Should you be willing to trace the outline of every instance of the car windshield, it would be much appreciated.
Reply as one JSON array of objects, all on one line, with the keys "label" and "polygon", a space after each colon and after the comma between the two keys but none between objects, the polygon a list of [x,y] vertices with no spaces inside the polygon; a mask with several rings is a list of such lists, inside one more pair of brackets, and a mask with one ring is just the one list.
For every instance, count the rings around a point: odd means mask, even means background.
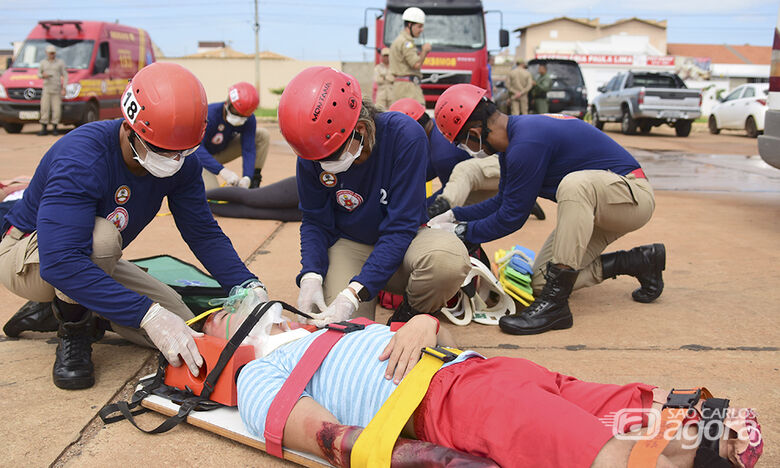
[{"label": "car windshield", "polygon": [[38,39],[25,41],[11,67],[26,68],[38,68],[41,61],[46,58],[45,48],[49,45],[54,45],[57,49],[56,56],[64,61],[67,69],[88,69],[94,45],[94,41],[76,40],[46,40]]},{"label": "car windshield", "polygon": [[633,74],[626,86],[627,87],[664,88],[680,88],[685,87],[683,83],[679,83],[675,76],[668,75],[652,74]]},{"label": "car windshield", "polygon": [[[580,70],[576,64],[568,63],[547,62],[547,72],[553,81],[553,88],[570,87],[575,87],[584,86],[584,82]],[[535,76],[538,75],[539,63],[529,64],[528,70]]]},{"label": "car windshield", "polygon": [[[451,49],[468,49],[477,50],[483,48],[485,44],[484,26],[481,13],[471,14],[426,14],[424,30],[417,42],[422,43],[430,43],[434,50]],[[385,44],[389,46],[403,28],[402,14],[388,11],[385,20],[384,38]]]}]

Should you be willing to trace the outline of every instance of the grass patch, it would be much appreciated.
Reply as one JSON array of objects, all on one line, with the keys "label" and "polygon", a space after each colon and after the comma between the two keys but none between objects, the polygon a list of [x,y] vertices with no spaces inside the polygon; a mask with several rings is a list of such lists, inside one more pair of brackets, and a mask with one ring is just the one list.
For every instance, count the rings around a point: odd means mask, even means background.
[{"label": "grass patch", "polygon": [[254,113],[256,117],[260,117],[268,119],[268,118],[276,120],[277,116],[277,108],[258,108]]}]

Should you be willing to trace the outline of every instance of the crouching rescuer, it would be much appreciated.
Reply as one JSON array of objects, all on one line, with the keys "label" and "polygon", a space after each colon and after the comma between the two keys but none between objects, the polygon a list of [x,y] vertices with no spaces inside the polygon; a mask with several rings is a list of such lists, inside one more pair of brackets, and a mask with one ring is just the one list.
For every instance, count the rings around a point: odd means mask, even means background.
[{"label": "crouching rescuer", "polygon": [[[34,318],[43,324],[51,321],[50,311],[57,318],[59,339],[53,371],[53,382],[62,389],[84,389],[94,385],[95,377],[91,354],[96,331],[95,313],[110,323],[110,327],[126,339],[140,345],[158,348],[173,366],[181,365],[182,359],[196,376],[203,362],[192,337],[200,335],[184,324],[193,315],[177,293],[133,264],[121,259],[122,251],[155,217],[165,196],[182,237],[208,271],[228,290],[234,285],[246,283],[267,301],[265,288],[247,269],[209,211],[197,158],[189,157],[201,142],[206,125],[207,106],[204,88],[194,75],[177,64],[155,63],[140,70],[126,88],[121,103],[124,119],[89,123],[61,138],[43,157],[23,198],[4,218],[0,246],[0,281],[13,293],[33,301],[53,303]],[[33,330],[43,328],[27,315],[18,321]]]}]

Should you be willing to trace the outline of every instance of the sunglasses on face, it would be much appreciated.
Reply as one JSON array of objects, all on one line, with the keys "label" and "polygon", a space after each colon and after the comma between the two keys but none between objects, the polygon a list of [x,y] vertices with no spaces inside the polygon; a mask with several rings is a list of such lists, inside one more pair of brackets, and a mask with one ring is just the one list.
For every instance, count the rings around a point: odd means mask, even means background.
[{"label": "sunglasses on face", "polygon": [[147,142],[136,133],[134,131],[134,135],[139,137],[137,138],[148,152],[152,152],[157,154],[168,158],[175,159],[178,157],[185,157],[191,154],[197,150],[200,145],[196,145],[195,147],[183,150],[170,150],[159,147]]}]

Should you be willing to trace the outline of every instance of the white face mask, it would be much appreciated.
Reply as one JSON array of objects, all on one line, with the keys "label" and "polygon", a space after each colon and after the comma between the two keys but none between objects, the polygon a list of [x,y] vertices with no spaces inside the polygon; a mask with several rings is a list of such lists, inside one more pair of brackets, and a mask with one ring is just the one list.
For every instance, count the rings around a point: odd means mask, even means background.
[{"label": "white face mask", "polygon": [[[458,144],[458,148],[464,151],[474,158],[484,158],[489,156],[482,147],[481,134],[479,137],[480,148],[479,151],[474,151],[469,148],[465,142]],[[468,135],[466,140],[468,142]]]},{"label": "white face mask", "polygon": [[321,168],[325,171],[335,174],[343,172],[347,170],[358,157],[361,153],[363,149],[363,140],[361,134],[361,140],[358,149],[354,154],[349,152],[349,147],[352,143],[351,139],[347,147],[337,160],[330,161],[320,161]]},{"label": "white face mask", "polygon": [[[179,171],[183,164],[185,156],[179,154],[178,159],[162,156],[152,151],[142,142],[146,150],[145,158],[141,159],[138,153],[134,147],[132,140],[130,146],[135,155],[134,158],[139,164],[151,174],[158,178],[162,178],[171,177]],[[142,141],[140,137],[137,139]]]},{"label": "white face mask", "polygon": [[243,125],[247,121],[248,117],[233,114],[225,107],[225,118],[227,122],[232,126],[237,127]]}]

